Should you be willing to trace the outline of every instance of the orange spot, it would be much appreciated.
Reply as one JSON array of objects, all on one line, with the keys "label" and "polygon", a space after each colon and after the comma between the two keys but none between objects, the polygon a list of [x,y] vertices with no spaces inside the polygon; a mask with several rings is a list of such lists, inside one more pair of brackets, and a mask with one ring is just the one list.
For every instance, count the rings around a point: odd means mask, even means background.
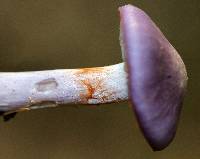
[{"label": "orange spot", "polygon": [[93,95],[95,91],[95,89],[91,84],[89,81],[90,80],[82,80],[81,82],[85,85],[87,89],[87,93],[86,97],[85,97],[87,101],[88,101],[88,100],[93,98]]},{"label": "orange spot", "polygon": [[98,96],[96,98],[95,94],[94,96],[95,92],[99,92],[100,93],[101,91],[103,86],[102,85],[102,80],[96,78],[92,79],[87,78],[83,80],[80,80],[79,82],[85,89],[86,87],[86,92],[80,94],[81,99],[82,103],[86,103],[87,104],[90,99],[95,99],[100,100]]},{"label": "orange spot", "polygon": [[96,67],[92,68],[82,68],[78,70],[77,74],[86,74],[99,73],[103,72],[105,69],[106,68],[100,67]]},{"label": "orange spot", "polygon": [[115,93],[110,90],[108,90],[104,84],[106,78],[104,79],[103,77],[105,76],[101,76],[101,74],[105,74],[107,70],[106,68],[102,67],[96,67],[94,68],[87,68],[79,69],[75,74],[76,77],[77,75],[77,81],[81,87],[87,88],[86,89],[86,91],[80,93],[81,103],[88,104],[89,102],[89,100],[94,99],[98,102],[96,103],[107,103],[113,97]]}]

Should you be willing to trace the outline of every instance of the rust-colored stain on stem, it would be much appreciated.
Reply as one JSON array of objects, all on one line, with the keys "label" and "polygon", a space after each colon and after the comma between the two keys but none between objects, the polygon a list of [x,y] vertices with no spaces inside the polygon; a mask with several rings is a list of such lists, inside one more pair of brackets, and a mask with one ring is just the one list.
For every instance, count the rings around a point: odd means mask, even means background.
[{"label": "rust-colored stain on stem", "polygon": [[86,98],[86,99],[88,103],[88,100],[93,98],[93,94],[94,94],[96,88],[93,86],[92,85],[90,81],[88,80],[83,80],[81,81],[87,89],[87,94],[82,97]]},{"label": "rust-colored stain on stem", "polygon": [[95,68],[87,68],[79,69],[75,75],[77,76],[78,82],[82,87],[86,89],[86,92],[80,93],[80,97],[82,102],[88,104],[86,103],[90,103],[89,99],[90,100],[94,99],[95,100],[99,100],[100,94],[97,96],[96,92],[100,93],[102,89],[106,86],[103,86],[103,80],[101,75],[99,74],[105,73],[105,69],[101,67],[97,67]]},{"label": "rust-colored stain on stem", "polygon": [[95,68],[86,68],[80,69],[76,72],[75,76],[77,77],[76,79],[80,86],[84,88],[83,90],[84,91],[80,93],[80,97],[81,103],[89,104],[94,103],[106,103],[112,100],[113,97],[115,93],[111,91],[113,90],[112,89],[108,89],[106,85],[106,81],[105,81],[108,76],[109,72],[109,70],[102,67],[97,67]]}]

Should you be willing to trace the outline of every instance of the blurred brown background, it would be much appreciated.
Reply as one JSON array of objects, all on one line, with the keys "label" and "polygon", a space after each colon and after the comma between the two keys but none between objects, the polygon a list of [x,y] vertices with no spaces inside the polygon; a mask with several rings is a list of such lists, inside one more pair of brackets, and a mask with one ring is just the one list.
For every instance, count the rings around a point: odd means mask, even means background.
[{"label": "blurred brown background", "polygon": [[180,53],[187,67],[189,78],[189,86],[176,138],[168,148],[161,152],[153,153],[145,141],[139,130],[134,116],[130,107],[125,103],[95,107],[83,107],[73,108],[72,106],[59,108],[39,110],[18,114],[16,118],[6,123],[0,120],[0,159],[114,159],[199,159],[200,153],[200,109],[199,105],[200,73],[200,56],[199,52],[200,48],[199,40],[200,26],[200,0],[134,0],[130,1],[104,0],[0,0],[0,71],[25,71],[61,68],[71,68],[108,65],[121,62],[121,56],[118,38],[119,34],[119,14],[117,10],[119,6],[129,3],[136,5],[146,11],[161,29],[169,40]]}]

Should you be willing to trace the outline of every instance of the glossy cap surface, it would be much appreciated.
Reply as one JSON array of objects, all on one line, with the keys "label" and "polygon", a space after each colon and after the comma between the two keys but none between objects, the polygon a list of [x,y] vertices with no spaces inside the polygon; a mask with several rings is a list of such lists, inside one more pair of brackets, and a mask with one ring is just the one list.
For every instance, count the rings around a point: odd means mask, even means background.
[{"label": "glossy cap surface", "polygon": [[174,137],[177,127],[177,125],[180,114],[183,99],[187,83],[187,75],[184,63],[181,58],[173,47],[146,13],[140,9],[131,5],[127,5],[119,8],[121,20],[120,26],[121,32],[121,45],[124,52],[125,60],[127,64],[129,83],[129,94],[131,101],[134,110],[140,127],[146,139],[153,149],[154,150],[162,150],[171,142]]}]

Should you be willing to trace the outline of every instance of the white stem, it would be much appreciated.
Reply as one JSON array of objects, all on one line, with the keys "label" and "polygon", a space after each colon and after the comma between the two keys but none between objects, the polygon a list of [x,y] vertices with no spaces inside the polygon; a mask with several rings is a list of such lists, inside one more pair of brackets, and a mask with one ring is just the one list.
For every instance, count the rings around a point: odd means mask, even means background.
[{"label": "white stem", "polygon": [[110,66],[90,68],[72,69],[49,70],[47,71],[21,72],[13,73],[0,73],[0,111],[5,112],[35,109],[39,108],[56,106],[62,104],[99,104],[117,102],[123,101],[128,99],[127,80],[127,74],[124,68],[124,63],[114,65]]}]

